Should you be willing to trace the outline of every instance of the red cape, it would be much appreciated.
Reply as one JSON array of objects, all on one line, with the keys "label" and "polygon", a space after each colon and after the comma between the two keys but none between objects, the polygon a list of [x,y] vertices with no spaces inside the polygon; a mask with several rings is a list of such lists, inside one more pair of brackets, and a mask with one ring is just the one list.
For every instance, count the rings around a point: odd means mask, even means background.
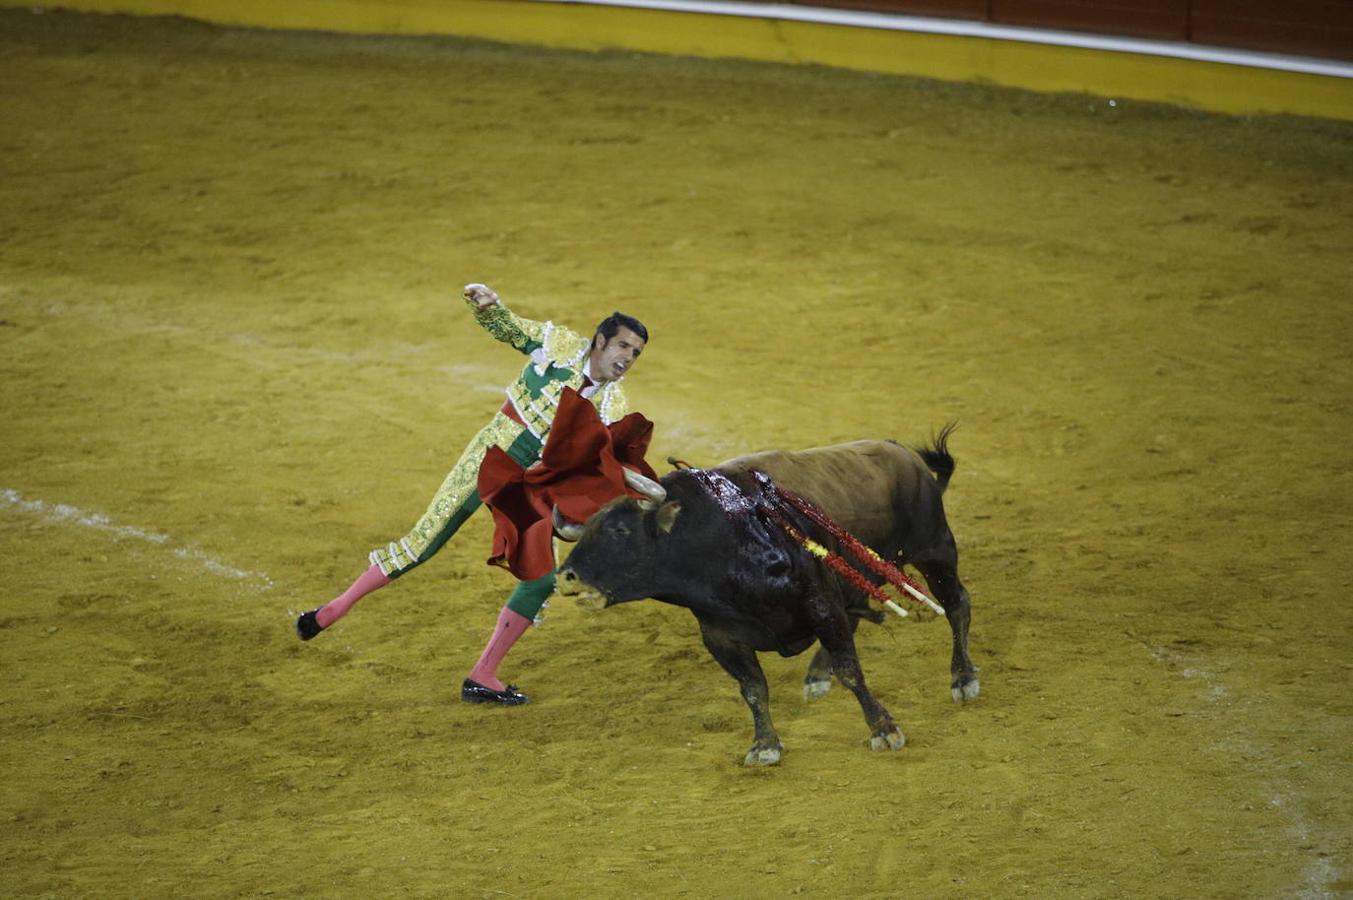
[{"label": "red cape", "polygon": [[652,436],[653,423],[635,412],[608,427],[603,425],[595,407],[571,388],[565,388],[540,460],[526,470],[499,447],[490,447],[479,470],[478,485],[479,496],[492,512],[495,526],[490,564],[504,566],[520,580],[535,580],[554,570],[552,510],[556,503],[565,519],[581,524],[608,501],[627,493],[622,465],[655,480],[659,477],[644,459]]}]

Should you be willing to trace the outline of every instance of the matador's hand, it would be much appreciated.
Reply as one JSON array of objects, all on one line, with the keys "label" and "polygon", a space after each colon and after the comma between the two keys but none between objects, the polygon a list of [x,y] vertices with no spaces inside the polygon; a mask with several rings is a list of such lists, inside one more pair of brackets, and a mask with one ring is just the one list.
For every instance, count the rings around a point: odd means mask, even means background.
[{"label": "matador's hand", "polygon": [[465,299],[476,306],[480,311],[499,304],[499,297],[493,290],[484,284],[472,283],[465,286],[463,293]]}]

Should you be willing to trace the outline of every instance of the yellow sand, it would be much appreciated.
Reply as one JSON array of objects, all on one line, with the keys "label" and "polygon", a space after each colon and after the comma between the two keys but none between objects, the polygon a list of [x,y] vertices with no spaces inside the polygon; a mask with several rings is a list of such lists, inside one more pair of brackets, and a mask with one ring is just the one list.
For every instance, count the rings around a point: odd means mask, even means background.
[{"label": "yellow sand", "polygon": [[[0,895],[12,897],[986,897],[1319,896],[1350,891],[1350,652],[1353,129],[1301,119],[1235,119],[804,68],[533,51],[474,43],[225,32],[191,24],[3,12],[0,24],[0,361],[4,389],[0,489]],[[962,709],[950,702],[944,623],[861,629],[866,676],[910,738],[903,752],[871,754],[857,704],[839,688],[811,707],[798,693],[806,659],[765,658],[786,757],[774,770],[741,768],[751,717],[684,612],[648,601],[593,614],[557,598],[544,628],[525,636],[502,670],[536,701],[512,711],[464,707],[456,697],[511,581],[487,565],[488,517],[476,518],[440,556],[307,645],[291,633],[293,615],[328,599],[363,569],[368,548],[404,532],[521,361],[474,328],[456,295],[466,281],[488,281],[520,312],[584,328],[617,307],[642,317],[653,333],[629,394],[658,425],[653,455],[709,463],[742,452],[877,436],[917,443],[953,417],[958,471],[946,500],[974,600],[973,656],[982,668],[982,698]]]}]

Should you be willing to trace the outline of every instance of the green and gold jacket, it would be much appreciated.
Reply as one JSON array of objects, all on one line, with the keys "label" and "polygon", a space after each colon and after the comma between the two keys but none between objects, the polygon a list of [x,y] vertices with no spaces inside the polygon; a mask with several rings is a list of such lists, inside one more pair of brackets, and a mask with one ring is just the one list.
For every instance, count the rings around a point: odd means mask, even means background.
[{"label": "green and gold jacket", "polygon": [[[539,322],[517,316],[500,303],[482,310],[467,300],[478,323],[496,339],[512,346],[530,358],[519,377],[506,391],[508,400],[530,432],[543,442],[552,424],[562,391],[566,386],[581,390],[591,339],[549,321]],[[628,402],[618,380],[602,383],[589,399],[597,409],[604,424],[608,425],[624,417],[628,411]]]}]

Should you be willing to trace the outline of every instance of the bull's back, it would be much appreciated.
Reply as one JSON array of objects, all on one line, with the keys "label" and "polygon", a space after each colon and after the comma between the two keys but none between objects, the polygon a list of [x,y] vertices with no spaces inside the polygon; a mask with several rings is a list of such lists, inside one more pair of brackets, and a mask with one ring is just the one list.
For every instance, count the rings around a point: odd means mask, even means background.
[{"label": "bull's back", "polygon": [[872,545],[893,531],[899,506],[910,497],[935,485],[934,478],[924,463],[913,451],[889,441],[861,440],[848,443],[795,451],[770,451],[743,456],[721,463],[716,469],[745,484],[742,476],[754,469],[766,472],[778,485],[812,500],[849,531]]}]

